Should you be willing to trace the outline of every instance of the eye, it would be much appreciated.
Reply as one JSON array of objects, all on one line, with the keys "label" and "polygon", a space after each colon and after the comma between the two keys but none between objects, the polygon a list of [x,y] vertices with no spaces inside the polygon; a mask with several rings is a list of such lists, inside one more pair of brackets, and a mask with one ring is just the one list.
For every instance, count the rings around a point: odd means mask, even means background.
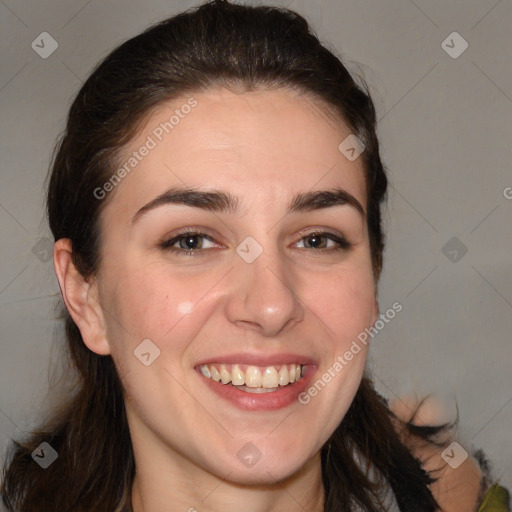
[{"label": "eye", "polygon": [[199,254],[201,250],[212,248],[205,245],[204,239],[214,246],[213,239],[203,232],[187,230],[167,240],[163,240],[159,245],[162,249],[175,253],[181,253],[185,255],[194,255]]},{"label": "eye", "polygon": [[[299,242],[304,241],[304,248],[315,251],[336,250],[348,250],[352,245],[344,237],[328,232],[312,232],[303,237]],[[335,243],[330,245],[327,245],[329,241]]]},{"label": "eye", "polygon": [[[214,241],[210,236],[203,232],[191,230],[187,230],[169,239],[164,240],[159,243],[159,247],[164,250],[187,256],[194,256],[198,255],[204,250],[215,247]],[[343,236],[339,236],[329,232],[311,232],[300,239],[299,243],[304,241],[304,248],[309,251],[315,252],[346,250],[353,246]]]}]

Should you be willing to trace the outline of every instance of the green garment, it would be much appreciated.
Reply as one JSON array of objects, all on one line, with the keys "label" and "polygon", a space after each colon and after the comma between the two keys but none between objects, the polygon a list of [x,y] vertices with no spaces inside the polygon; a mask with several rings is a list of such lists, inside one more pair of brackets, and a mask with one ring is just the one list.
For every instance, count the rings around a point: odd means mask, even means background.
[{"label": "green garment", "polygon": [[504,488],[495,483],[488,491],[485,495],[481,505],[477,512],[510,512],[509,501],[509,495],[508,491]]}]

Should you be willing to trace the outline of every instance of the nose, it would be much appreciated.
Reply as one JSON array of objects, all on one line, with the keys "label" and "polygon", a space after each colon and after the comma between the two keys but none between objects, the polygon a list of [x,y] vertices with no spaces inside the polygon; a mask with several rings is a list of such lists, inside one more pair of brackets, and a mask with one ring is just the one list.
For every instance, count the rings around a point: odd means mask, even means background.
[{"label": "nose", "polygon": [[254,330],[263,336],[272,337],[291,327],[303,319],[304,309],[302,304],[294,289],[293,269],[287,267],[283,256],[276,250],[265,249],[261,255],[252,263],[248,263],[241,258],[236,261],[235,268],[229,275],[232,282],[231,290],[227,303],[227,315],[229,320],[240,328]]}]

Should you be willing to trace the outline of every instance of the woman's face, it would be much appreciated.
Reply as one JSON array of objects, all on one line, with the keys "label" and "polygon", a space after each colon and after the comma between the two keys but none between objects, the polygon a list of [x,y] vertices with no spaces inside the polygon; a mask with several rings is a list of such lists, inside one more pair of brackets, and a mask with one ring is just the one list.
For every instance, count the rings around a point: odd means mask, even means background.
[{"label": "woman's face", "polygon": [[221,90],[198,93],[156,108],[140,133],[125,147],[116,169],[125,169],[97,194],[109,201],[101,216],[102,250],[96,285],[102,312],[106,352],[111,352],[125,388],[126,406],[136,459],[147,459],[157,466],[206,471],[238,483],[274,482],[295,473],[314,457],[345,415],[360,383],[368,347],[354,340],[377,319],[377,309],[366,222],[366,195],[362,159],[349,160],[337,147],[351,134],[349,128],[324,114],[321,104],[287,89],[238,93]]}]

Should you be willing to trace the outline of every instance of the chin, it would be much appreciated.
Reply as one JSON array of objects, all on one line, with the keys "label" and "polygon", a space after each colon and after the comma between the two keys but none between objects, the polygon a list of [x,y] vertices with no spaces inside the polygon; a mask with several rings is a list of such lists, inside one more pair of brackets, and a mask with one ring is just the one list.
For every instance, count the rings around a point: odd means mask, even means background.
[{"label": "chin", "polygon": [[265,486],[274,485],[287,479],[300,472],[307,461],[297,461],[297,464],[266,464],[262,459],[258,464],[251,468],[247,468],[233,467],[232,473],[228,476],[222,475],[225,480],[241,486]]},{"label": "chin", "polygon": [[226,481],[239,485],[248,485],[252,486],[263,485],[273,485],[289,478],[302,471],[319,450],[309,453],[301,442],[294,443],[285,449],[282,445],[274,446],[280,440],[276,440],[272,443],[261,443],[262,449],[257,448],[255,444],[249,442],[242,445],[242,447],[235,451],[233,457],[222,457],[224,463],[212,468],[215,474]]}]

